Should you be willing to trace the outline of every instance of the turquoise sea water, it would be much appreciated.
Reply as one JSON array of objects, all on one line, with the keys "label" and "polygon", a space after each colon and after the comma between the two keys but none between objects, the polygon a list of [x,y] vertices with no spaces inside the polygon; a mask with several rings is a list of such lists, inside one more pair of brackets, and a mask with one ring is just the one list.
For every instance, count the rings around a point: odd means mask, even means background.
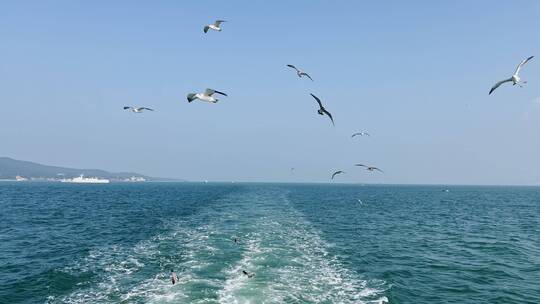
[{"label": "turquoise sea water", "polygon": [[[379,303],[385,299],[392,303],[540,303],[540,188],[527,187],[360,186],[356,185],[236,184],[149,183],[145,184],[76,185],[30,183],[0,183],[0,303]],[[171,267],[179,274],[179,283],[173,287],[168,279]],[[242,270],[254,273],[255,278],[244,277]]]}]

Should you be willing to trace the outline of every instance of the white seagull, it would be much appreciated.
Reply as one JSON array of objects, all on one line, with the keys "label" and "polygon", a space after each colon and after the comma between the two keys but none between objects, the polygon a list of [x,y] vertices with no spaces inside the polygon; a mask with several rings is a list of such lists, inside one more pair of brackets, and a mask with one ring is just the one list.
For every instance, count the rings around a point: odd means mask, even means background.
[{"label": "white seagull", "polygon": [[513,75],[509,78],[498,82],[490,89],[489,94],[489,95],[496,89],[501,85],[506,82],[512,82],[514,86],[516,84],[522,87],[522,84],[526,84],[528,82],[524,81],[521,81],[521,79],[519,76],[520,69],[530,60],[535,57],[534,56],[530,56],[522,61],[520,63],[517,67]]},{"label": "white seagull", "polygon": [[209,29],[211,29],[217,31],[222,31],[222,28],[220,27],[221,23],[226,22],[225,20],[217,20],[213,23],[215,24],[206,25],[204,28],[204,33],[207,33]]},{"label": "white seagull", "polygon": [[155,111],[153,109],[144,107],[136,107],[128,106],[124,106],[123,109],[126,110],[130,109],[133,113],[141,113],[145,110],[151,111]]},{"label": "white seagull", "polygon": [[309,75],[303,71],[297,68],[293,65],[288,64],[287,67],[289,67],[295,69],[297,73],[298,77],[302,78],[302,76],[306,76],[308,78],[313,81],[313,79],[309,76],[311,75]]},{"label": "white seagull", "polygon": [[207,88],[204,93],[191,93],[187,95],[187,98],[188,102],[192,102],[193,100],[198,99],[202,101],[210,102],[214,103],[218,102],[218,99],[214,98],[213,95],[215,93],[220,94],[224,96],[228,96],[225,93],[215,90]]},{"label": "white seagull", "polygon": [[371,135],[367,132],[363,131],[362,132],[358,132],[351,135],[353,136],[350,137],[354,138],[356,136],[369,136]]}]

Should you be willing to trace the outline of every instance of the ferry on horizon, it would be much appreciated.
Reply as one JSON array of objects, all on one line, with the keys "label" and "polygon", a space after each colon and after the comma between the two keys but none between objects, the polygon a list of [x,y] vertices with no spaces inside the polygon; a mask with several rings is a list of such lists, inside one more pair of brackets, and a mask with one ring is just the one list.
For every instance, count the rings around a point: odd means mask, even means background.
[{"label": "ferry on horizon", "polygon": [[110,180],[108,179],[101,179],[97,177],[84,177],[84,175],[82,174],[78,177],[77,177],[70,179],[65,179],[61,180],[61,182],[68,183],[84,183],[101,184],[110,183]]}]

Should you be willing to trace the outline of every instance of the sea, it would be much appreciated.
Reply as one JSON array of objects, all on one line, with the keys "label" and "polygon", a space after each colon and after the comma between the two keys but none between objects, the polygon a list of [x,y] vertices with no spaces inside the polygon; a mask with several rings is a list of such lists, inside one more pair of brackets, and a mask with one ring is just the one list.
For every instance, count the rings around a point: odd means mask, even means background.
[{"label": "sea", "polygon": [[[325,303],[517,303],[540,303],[540,187],[480,186],[419,186],[328,184],[190,183],[132,183],[97,185],[48,183],[2,182],[0,186],[0,303]],[[170,280],[171,269],[177,273],[179,281],[174,286]]]}]

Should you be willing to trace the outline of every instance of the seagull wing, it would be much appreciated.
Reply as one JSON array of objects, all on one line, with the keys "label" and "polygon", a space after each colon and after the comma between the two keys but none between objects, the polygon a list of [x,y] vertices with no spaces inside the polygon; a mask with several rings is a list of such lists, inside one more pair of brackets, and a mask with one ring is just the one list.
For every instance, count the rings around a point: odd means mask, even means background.
[{"label": "seagull wing", "polygon": [[306,74],[308,73],[302,72],[301,71],[300,76],[304,76],[308,77],[312,82],[314,80],[309,76],[311,75]]},{"label": "seagull wing", "polygon": [[320,99],[313,94],[311,93],[309,94],[316,100],[319,105],[320,108],[323,109],[323,106]]},{"label": "seagull wing", "polygon": [[510,79],[507,79],[497,82],[490,90],[488,95],[493,94],[491,93],[501,85],[506,82],[511,82],[512,80],[512,78],[508,78]]},{"label": "seagull wing", "polygon": [[209,28],[208,24],[207,26],[205,26],[203,30],[205,34],[206,33],[207,33],[209,29]]},{"label": "seagull wing", "polygon": [[376,170],[382,173],[384,172],[380,169],[376,167],[372,167],[373,170]]},{"label": "seagull wing", "polygon": [[337,171],[333,173],[331,179],[335,179],[334,178],[336,175],[344,173],[343,171]]},{"label": "seagull wing", "polygon": [[216,20],[214,24],[216,27],[219,27],[221,23],[226,22],[225,20]]},{"label": "seagull wing", "polygon": [[288,64],[287,67],[293,68],[294,69],[298,72],[301,72],[293,65]]},{"label": "seagull wing", "polygon": [[367,169],[368,166],[361,164],[355,164],[355,166],[366,167]]},{"label": "seagull wing", "polygon": [[227,94],[216,90],[213,90],[215,94],[216,93],[224,96],[229,96]]},{"label": "seagull wing", "polygon": [[145,107],[141,107],[140,110],[142,110],[155,111],[153,109]]},{"label": "seagull wing", "polygon": [[527,58],[520,62],[520,63],[517,67],[515,71],[514,75],[518,75],[518,74],[520,70],[527,62],[533,58],[535,57],[533,56],[531,56]]},{"label": "seagull wing", "polygon": [[330,112],[328,112],[324,107],[320,109],[329,117],[332,122],[332,123],[335,127],[335,124],[332,116]]},{"label": "seagull wing", "polygon": [[361,135],[361,133],[353,133],[351,137],[352,138],[354,138],[356,136]]}]

